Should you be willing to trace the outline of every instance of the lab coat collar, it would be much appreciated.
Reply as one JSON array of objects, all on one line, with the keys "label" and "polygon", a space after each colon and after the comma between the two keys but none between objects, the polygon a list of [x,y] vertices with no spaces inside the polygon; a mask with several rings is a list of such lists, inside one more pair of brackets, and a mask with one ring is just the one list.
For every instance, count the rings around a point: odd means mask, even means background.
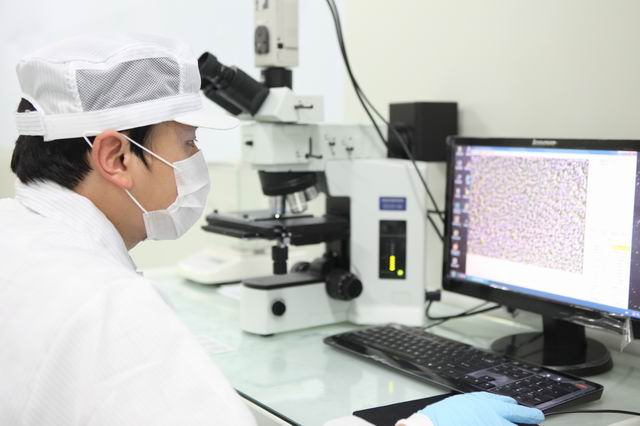
[{"label": "lab coat collar", "polygon": [[75,192],[50,181],[24,184],[17,180],[15,186],[16,200],[24,206],[42,216],[61,222],[71,227],[83,235],[92,239],[114,259],[128,269],[136,270],[135,264],[129,255],[123,240],[114,226],[102,212],[87,198]]}]

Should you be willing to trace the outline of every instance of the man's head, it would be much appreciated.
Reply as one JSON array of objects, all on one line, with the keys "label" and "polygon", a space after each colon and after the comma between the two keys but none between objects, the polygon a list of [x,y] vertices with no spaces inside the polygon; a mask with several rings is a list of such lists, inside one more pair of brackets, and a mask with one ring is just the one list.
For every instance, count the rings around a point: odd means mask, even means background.
[{"label": "man's head", "polygon": [[[199,93],[200,79],[196,60],[184,44],[168,39],[144,35],[117,35],[105,37],[92,36],[64,41],[41,50],[22,60],[16,67],[23,94],[16,117],[19,134],[11,163],[12,169],[24,184],[48,180],[88,197],[116,227],[129,248],[147,237],[172,238],[184,231],[184,223],[192,220],[194,212],[177,212],[180,198],[193,196],[187,192],[200,190],[200,199],[204,188],[202,168],[207,169],[195,144],[196,127],[227,129],[238,125],[233,117],[214,115],[203,110]],[[190,173],[186,168],[199,169]],[[171,206],[172,212],[164,211]]]},{"label": "man's head", "polygon": [[[90,147],[82,137],[70,138],[57,140],[53,143],[43,143],[43,136],[20,135],[16,140],[11,163],[11,169],[17,176],[22,183],[26,184],[49,181],[74,191],[91,170],[90,159]],[[153,126],[143,126],[124,131],[128,136],[146,146],[147,141]],[[29,101],[22,99],[19,104],[17,113],[36,111]],[[131,149],[139,158],[144,159],[143,150],[132,144]]]},{"label": "man's head", "polygon": [[[121,131],[106,131],[88,138],[91,145],[82,137],[43,142],[42,136],[19,136],[16,142],[11,163],[12,170],[23,184],[50,181],[88,197],[112,222],[121,233],[128,247],[146,238],[146,229],[140,209],[129,197],[125,191],[129,191],[146,211],[166,210],[176,199],[178,190],[173,168],[128,140],[125,136],[135,141],[169,163],[175,163],[191,157],[199,151],[196,145],[195,127],[170,121]],[[20,112],[31,108],[28,101],[22,100],[19,108]]]}]

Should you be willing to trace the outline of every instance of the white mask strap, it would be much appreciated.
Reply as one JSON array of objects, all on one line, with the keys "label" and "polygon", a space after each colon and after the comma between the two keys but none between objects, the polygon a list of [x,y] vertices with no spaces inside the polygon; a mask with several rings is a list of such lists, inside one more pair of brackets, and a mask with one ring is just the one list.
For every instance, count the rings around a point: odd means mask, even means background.
[{"label": "white mask strap", "polygon": [[130,192],[129,190],[125,189],[126,194],[130,197],[130,198],[140,209],[143,213],[148,213],[148,212],[138,201]]},{"label": "white mask strap", "polygon": [[127,136],[128,135],[122,134],[126,139],[146,152],[167,165],[170,167],[175,169],[175,166],[170,162],[161,157],[145,147]]},{"label": "white mask strap", "polygon": [[[168,166],[175,169],[175,166],[171,163],[145,147],[132,139],[123,133],[119,133],[123,136],[130,142],[137,146],[143,150]],[[92,144],[89,140],[87,135],[97,135],[102,132],[96,131],[86,131],[81,135],[91,148]]]},{"label": "white mask strap", "polygon": [[100,133],[101,132],[91,131],[84,131],[82,135],[83,139],[86,141],[90,148],[92,148],[92,144],[90,140],[88,139],[88,135],[96,135]]},{"label": "white mask strap", "polygon": [[[144,147],[139,144],[123,134],[121,134],[126,138],[132,143],[133,143],[139,147],[157,158],[161,161],[167,164],[173,168],[174,166]],[[129,190],[124,189],[125,192],[129,197],[137,206],[143,213],[147,213],[147,211],[135,197],[131,194]],[[82,135],[83,138],[91,148],[93,148],[92,144],[88,138],[88,135],[97,135],[101,133],[97,131],[85,131]]]}]

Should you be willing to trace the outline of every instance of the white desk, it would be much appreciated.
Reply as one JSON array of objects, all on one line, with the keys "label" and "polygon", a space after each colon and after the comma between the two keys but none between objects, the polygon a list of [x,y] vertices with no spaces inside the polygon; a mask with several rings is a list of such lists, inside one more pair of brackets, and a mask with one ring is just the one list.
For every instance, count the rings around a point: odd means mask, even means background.
[{"label": "white desk", "polygon": [[[348,415],[356,410],[441,394],[444,390],[405,376],[331,348],[321,341],[326,336],[355,328],[347,324],[333,325],[268,337],[261,337],[243,333],[239,328],[238,301],[219,294],[217,289],[184,281],[169,271],[151,271],[145,275],[157,284],[174,306],[178,314],[192,331],[208,347],[212,357],[236,389],[303,426],[321,425],[328,420]],[[600,401],[584,406],[585,409],[623,409],[639,411],[640,407],[640,359],[632,355],[613,353],[615,368],[610,372],[590,379],[605,386],[605,393]],[[531,331],[527,327],[486,315],[453,321],[429,331],[480,347],[486,347],[498,337],[520,331]],[[604,425],[627,419],[623,416],[591,414],[552,417],[544,425]],[[214,342],[221,343],[225,347],[220,349]]]}]

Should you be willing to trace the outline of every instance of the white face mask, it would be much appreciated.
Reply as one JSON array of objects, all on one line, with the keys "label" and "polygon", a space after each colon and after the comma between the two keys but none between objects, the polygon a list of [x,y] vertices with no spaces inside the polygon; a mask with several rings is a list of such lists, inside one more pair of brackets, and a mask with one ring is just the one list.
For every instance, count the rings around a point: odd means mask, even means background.
[{"label": "white face mask", "polygon": [[[162,162],[173,169],[176,182],[177,198],[170,206],[163,210],[147,211],[129,191],[125,189],[126,193],[142,211],[147,237],[152,240],[169,240],[176,239],[183,235],[196,223],[203,213],[210,188],[210,181],[207,164],[201,151],[186,159],[171,163],[154,153],[135,141],[123,134],[125,138]],[[84,139],[92,146],[85,133]]]}]

